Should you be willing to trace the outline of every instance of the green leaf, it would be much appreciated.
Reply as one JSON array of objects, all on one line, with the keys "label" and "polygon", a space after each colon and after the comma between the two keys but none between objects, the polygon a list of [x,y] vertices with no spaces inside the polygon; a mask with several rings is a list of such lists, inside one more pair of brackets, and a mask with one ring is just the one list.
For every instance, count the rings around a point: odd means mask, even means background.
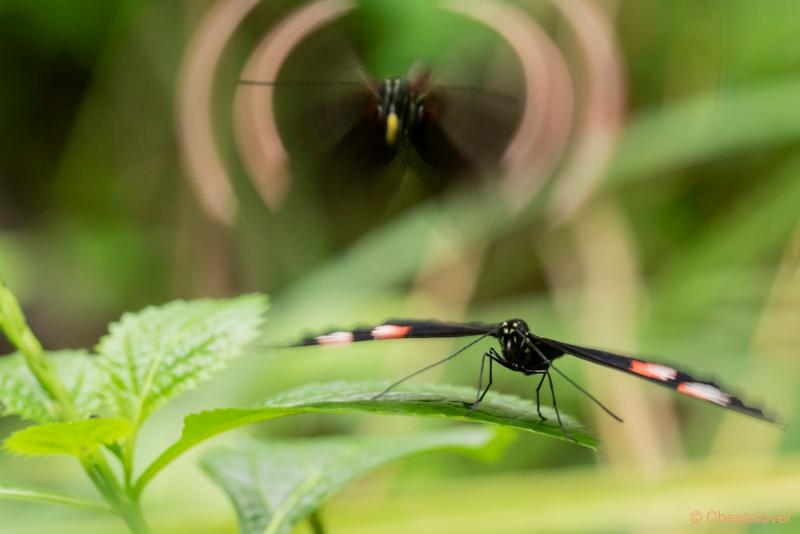
[{"label": "green leaf", "polygon": [[[41,344],[27,324],[24,314],[16,297],[0,278],[0,329],[25,360],[25,364],[32,374],[39,385],[46,393],[48,399],[47,411],[56,413],[59,419],[72,420],[79,418],[78,412],[62,383],[58,379],[52,362],[45,354]],[[12,396],[24,392],[19,388],[20,384],[12,384],[11,390]]]},{"label": "green leaf", "polygon": [[104,505],[70,497],[32,489],[23,488],[0,485],[0,499],[13,500],[29,502],[35,502],[47,504],[55,504],[107,513],[112,513],[111,508]]},{"label": "green leaf", "polygon": [[99,358],[86,351],[61,351],[54,353],[47,353],[55,367],[57,377],[65,387],[80,416],[87,418],[104,415],[104,397],[108,388],[108,378],[106,374],[99,366]]},{"label": "green leaf", "polygon": [[138,313],[124,315],[119,322],[111,325],[109,334],[102,339],[97,348],[102,368],[107,372],[112,385],[107,399],[112,415],[129,418],[138,425],[156,409],[172,398],[196,385],[224,367],[226,361],[239,355],[247,344],[258,336],[267,306],[265,296],[249,295],[233,299],[217,300],[176,301],[160,307],[150,307]]},{"label": "green leaf", "polygon": [[800,89],[800,77],[795,76],[763,83],[703,93],[668,106],[639,114],[625,129],[609,174],[612,181],[621,183],[657,175],[662,176],[665,171],[722,157],[727,154],[795,141],[800,137],[800,105],[796,97]]},{"label": "green leaf", "polygon": [[727,295],[731,290],[730,281],[719,274],[732,266],[738,270],[749,263],[756,264],[766,256],[781,248],[791,237],[796,228],[800,201],[800,158],[790,158],[775,172],[759,178],[759,182],[733,204],[727,213],[712,224],[698,230],[695,239],[682,245],[682,253],[670,262],[665,262],[665,270],[660,275],[653,292],[655,306],[662,309],[677,308],[683,313],[699,302],[713,302],[711,295]]},{"label": "green leaf", "polygon": [[[50,398],[33,375],[22,356],[18,353],[0,359],[0,415],[17,415],[30,421],[41,422],[57,421],[57,417]],[[64,385],[80,416],[87,418],[100,412],[102,404],[102,392],[105,384],[104,375],[97,370],[96,361],[85,351],[69,350],[48,353],[47,357],[52,363],[58,378]]]},{"label": "green leaf", "polygon": [[65,455],[83,457],[93,452],[102,445],[109,445],[118,442],[128,436],[131,431],[131,424],[125,419],[91,419],[86,421],[50,423],[28,427],[13,434],[5,440],[5,447],[12,452],[20,454],[37,456],[58,455]]},{"label": "green leaf", "polygon": [[17,415],[24,419],[37,422],[53,421],[56,417],[50,400],[30,370],[21,354],[16,353],[0,359],[0,407],[2,415]]},{"label": "green leaf", "polygon": [[491,429],[471,427],[398,436],[343,437],[275,442],[248,441],[231,447],[211,451],[202,458],[202,467],[226,492],[236,508],[240,523],[240,532],[250,534],[286,534],[323,504],[329,498],[351,481],[376,467],[404,457],[430,451],[451,449],[468,451],[491,447],[497,434]]},{"label": "green leaf", "polygon": [[[378,399],[371,398],[382,391],[389,384],[382,382],[333,383],[308,385],[285,392],[253,407],[221,409],[192,414],[185,419],[182,436],[150,465],[141,476],[136,485],[138,493],[159,472],[174,459],[195,445],[222,432],[245,425],[274,418],[303,413],[316,412],[336,413],[343,412],[367,412],[381,414],[434,417],[443,417],[466,421],[490,423],[530,431],[568,441],[556,422],[554,411],[548,407],[541,407],[547,421],[539,421],[534,402],[513,396],[490,393],[474,411],[464,405],[475,400],[475,392],[473,388],[440,384],[422,385],[408,385],[392,391]],[[579,445],[596,449],[596,439],[585,431],[575,420],[562,412],[561,418],[565,427]]]}]

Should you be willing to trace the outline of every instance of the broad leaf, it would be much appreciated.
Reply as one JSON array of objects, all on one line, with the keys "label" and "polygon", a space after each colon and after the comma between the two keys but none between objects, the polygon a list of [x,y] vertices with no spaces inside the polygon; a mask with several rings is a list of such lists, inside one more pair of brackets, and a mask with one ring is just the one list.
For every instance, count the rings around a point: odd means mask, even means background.
[{"label": "broad leaf", "polygon": [[0,485],[0,499],[42,503],[47,504],[55,504],[108,513],[112,513],[111,508],[105,505],[71,497],[32,489]]},{"label": "broad leaf", "polygon": [[[30,421],[43,422],[55,421],[57,418],[52,406],[50,399],[33,375],[20,354],[14,354],[0,359],[0,408],[2,415],[17,415]],[[100,413],[104,386],[104,375],[97,370],[96,361],[86,351],[59,351],[46,354],[52,361],[59,380],[64,384],[80,415],[87,418]]]},{"label": "broad leaf", "polygon": [[[712,224],[698,230],[693,240],[682,245],[681,254],[665,263],[654,285],[653,304],[657,311],[670,308],[680,309],[683,314],[694,305],[711,302],[717,305],[711,295],[717,294],[728,296],[731,290],[730,280],[721,275],[724,270],[733,268],[739,274],[745,265],[763,266],[764,259],[778,250],[788,241],[796,230],[800,200],[800,157],[790,158],[774,172],[764,174],[748,193],[739,197],[729,208],[727,213]],[[663,317],[655,316],[656,321],[663,321]]]},{"label": "broad leaf", "polygon": [[104,411],[104,397],[108,388],[108,377],[98,364],[100,358],[85,351],[65,351],[56,353],[47,353],[53,360],[58,378],[66,387],[79,414],[86,418],[106,415]]},{"label": "broad leaf", "polygon": [[[269,419],[308,412],[365,412],[413,416],[444,417],[465,421],[490,423],[535,432],[568,441],[557,424],[554,412],[551,408],[541,407],[547,421],[540,421],[536,413],[535,403],[512,396],[490,393],[475,410],[470,410],[465,404],[474,401],[476,391],[472,388],[439,384],[423,385],[408,385],[392,391],[381,398],[373,400],[373,396],[383,391],[387,384],[382,382],[335,383],[313,384],[291,390],[250,408],[236,408],[213,410],[190,415],[185,420],[182,436],[149,466],[137,482],[137,492],[141,490],[157,473],[183,452],[206,439],[233,428]],[[562,412],[561,417],[565,427],[578,444],[594,449],[598,443],[575,420]]]},{"label": "broad leaf", "polygon": [[248,441],[229,448],[218,449],[204,455],[202,464],[207,473],[225,490],[236,508],[242,534],[286,534],[348,483],[373,468],[404,457],[424,452],[443,449],[466,450],[489,448],[496,437],[495,430],[472,427],[399,436],[345,437],[269,442]]},{"label": "broad leaf", "polygon": [[18,352],[0,359],[0,407],[3,415],[17,415],[24,419],[37,422],[43,422],[55,420],[55,415],[50,400],[30,371],[23,358]]},{"label": "broad leaf", "polygon": [[93,452],[102,445],[114,444],[127,437],[131,431],[131,424],[125,419],[90,419],[83,421],[71,422],[49,423],[29,427],[13,434],[5,441],[6,448],[12,452],[20,454],[37,456],[58,455],[67,455],[79,457],[83,457]]},{"label": "broad leaf", "polygon": [[633,180],[662,176],[667,172],[681,166],[694,165],[730,154],[736,154],[744,150],[753,150],[766,146],[795,142],[800,136],[800,109],[796,97],[800,88],[800,77],[794,76],[746,86],[714,90],[684,99],[673,104],[640,113],[626,128],[609,174],[612,182],[623,183]]},{"label": "broad leaf", "polygon": [[125,314],[119,322],[111,325],[109,334],[102,339],[97,348],[103,369],[108,373],[111,385],[108,402],[113,415],[128,418],[138,424],[165,402],[209,377],[224,366],[226,361],[240,354],[245,345],[257,337],[267,307],[266,298],[257,294],[226,300],[177,301],[160,307],[151,307],[134,314]]}]

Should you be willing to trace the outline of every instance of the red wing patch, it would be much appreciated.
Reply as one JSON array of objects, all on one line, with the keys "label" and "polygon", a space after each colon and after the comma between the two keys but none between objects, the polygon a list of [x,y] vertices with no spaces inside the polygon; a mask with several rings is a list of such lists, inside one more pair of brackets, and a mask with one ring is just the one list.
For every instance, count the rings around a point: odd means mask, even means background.
[{"label": "red wing patch", "polygon": [[695,382],[684,382],[678,385],[677,390],[681,393],[703,400],[718,404],[718,405],[727,406],[730,401],[730,397],[717,388],[711,385]]},{"label": "red wing patch", "polygon": [[342,331],[338,332],[335,332],[315,337],[315,341],[320,345],[337,345],[350,343],[354,341],[354,336],[353,332]]},{"label": "red wing patch", "polygon": [[371,336],[376,340],[395,339],[406,337],[413,327],[407,326],[386,324],[375,327],[371,332]]},{"label": "red wing patch", "polygon": [[636,360],[632,360],[629,369],[632,372],[641,376],[667,382],[675,379],[677,375],[677,370],[658,364]]}]

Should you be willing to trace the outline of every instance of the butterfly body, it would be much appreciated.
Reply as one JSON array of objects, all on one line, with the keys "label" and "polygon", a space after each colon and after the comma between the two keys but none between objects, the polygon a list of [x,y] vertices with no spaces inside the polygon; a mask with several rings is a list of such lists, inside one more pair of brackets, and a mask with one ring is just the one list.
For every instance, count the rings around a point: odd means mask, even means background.
[{"label": "butterfly body", "polygon": [[495,361],[508,369],[528,375],[546,373],[550,367],[552,359],[563,356],[564,352],[556,350],[541,342],[531,333],[527,324],[520,319],[513,319],[499,323],[497,331],[494,335],[501,346],[500,359]]},{"label": "butterfly body", "polygon": [[411,139],[414,132],[420,123],[424,112],[424,108],[419,95],[408,79],[393,77],[381,82],[378,91],[378,101],[376,111],[377,119],[383,127],[385,133],[384,140],[387,145],[396,148],[402,138]]}]

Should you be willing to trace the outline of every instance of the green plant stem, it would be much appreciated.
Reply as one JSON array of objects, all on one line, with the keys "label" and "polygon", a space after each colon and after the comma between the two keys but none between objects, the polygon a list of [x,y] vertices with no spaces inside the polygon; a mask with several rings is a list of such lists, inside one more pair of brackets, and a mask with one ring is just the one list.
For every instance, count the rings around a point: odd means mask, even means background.
[{"label": "green plant stem", "polygon": [[20,348],[20,351],[24,356],[29,367],[40,385],[53,402],[54,410],[60,419],[66,421],[72,421],[80,419],[78,413],[66,390],[56,376],[51,364],[46,358],[42,349],[37,340],[36,345],[35,352],[29,352]]},{"label": "green plant stem", "polygon": [[134,428],[134,430],[128,438],[123,448],[120,460],[122,462],[124,475],[124,481],[127,492],[134,498],[138,498],[138,492],[134,489],[133,472],[133,465],[136,439],[138,434],[138,421],[137,424]]},{"label": "green plant stem", "polygon": [[35,336],[29,327],[17,299],[4,283],[0,280],[0,327],[14,346],[19,350],[37,381],[53,403],[54,410],[59,419],[66,421],[78,420],[78,413],[68,393],[61,382],[57,378],[51,363],[46,356],[40,342]]},{"label": "green plant stem", "polygon": [[[50,398],[56,416],[63,421],[79,421],[80,416],[66,389],[58,379],[51,362],[47,357],[41,344],[29,327],[17,299],[0,279],[0,328],[25,359],[26,364],[43,390]],[[126,453],[122,460],[126,480],[125,489],[121,486],[114,472],[108,464],[101,452],[95,452],[81,461],[86,474],[117,515],[121,517],[132,531],[137,534],[148,534],[150,530],[143,516],[137,495],[133,492],[129,482],[132,465],[132,451],[134,438],[126,445]]]},{"label": "green plant stem", "polygon": [[314,534],[325,534],[325,530],[321,515],[319,509],[315,509],[311,514],[308,519],[311,529]]},{"label": "green plant stem", "polygon": [[127,505],[122,513],[120,514],[122,518],[134,534],[150,534],[151,531],[144,517],[138,500],[128,500]]},{"label": "green plant stem", "polygon": [[138,499],[128,491],[123,490],[104,458],[97,453],[82,462],[85,471],[97,489],[110,505],[116,514],[127,524],[131,531],[137,534],[147,534],[151,532],[142,513]]},{"label": "green plant stem", "polygon": [[115,512],[110,506],[62,495],[38,491],[25,488],[8,487],[0,485],[0,498],[7,500],[16,500],[25,502],[53,504],[67,506],[74,508],[80,508],[91,511],[109,514],[115,514]]}]

